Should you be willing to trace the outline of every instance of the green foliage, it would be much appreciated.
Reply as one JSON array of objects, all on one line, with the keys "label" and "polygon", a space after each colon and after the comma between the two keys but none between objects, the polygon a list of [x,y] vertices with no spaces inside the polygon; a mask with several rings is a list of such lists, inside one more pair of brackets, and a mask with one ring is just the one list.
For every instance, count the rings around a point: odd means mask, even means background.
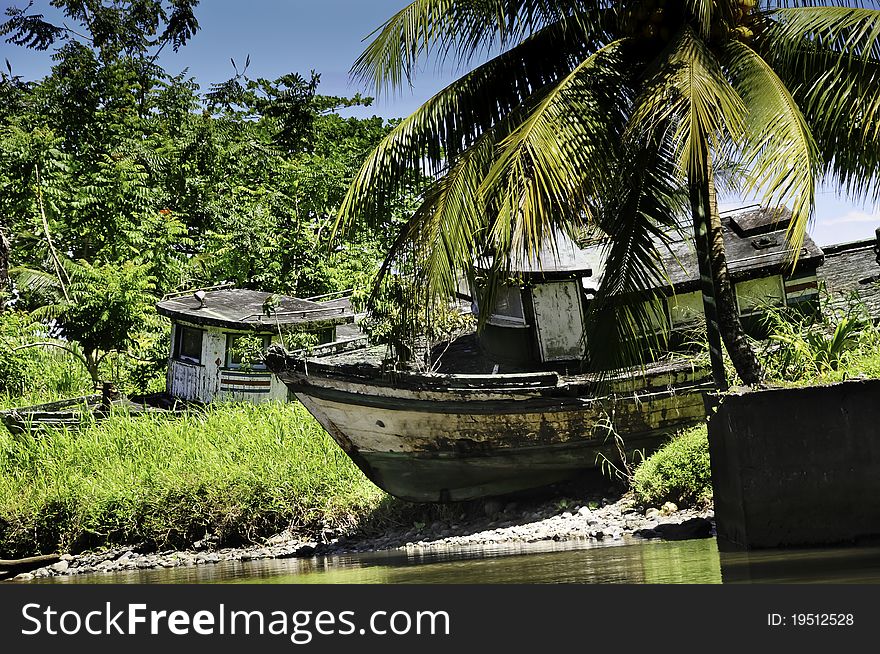
[{"label": "green foliage", "polygon": [[[14,277],[16,306],[44,322],[40,338],[59,337],[75,367],[81,357],[93,378],[109,375],[129,390],[153,389],[167,351],[167,325],[149,308],[166,293],[186,288],[232,282],[238,286],[307,297],[352,288],[367,288],[412,198],[397,198],[381,225],[362,223],[343,240],[334,239],[334,217],[352,178],[364,157],[393,126],[382,118],[344,118],[337,113],[346,107],[370,105],[371,98],[320,96],[320,75],[291,73],[272,79],[248,76],[249,61],[230,79],[203,92],[186,73],[169,74],[156,63],[162,49],[183,47],[198,29],[195,0],[51,1],[65,19],[53,25],[40,12],[40,2],[9,8],[0,31],[14,45],[40,50],[52,48],[53,68],[45,79],[27,81],[9,71],[0,73],[0,209]],[[0,248],[0,292],[6,300],[6,248]],[[21,385],[11,370],[22,366],[9,364],[6,374],[16,389]]]},{"label": "green foliage", "polygon": [[367,317],[359,324],[373,343],[387,344],[390,348],[393,360],[400,365],[431,368],[431,349],[441,341],[449,341],[474,329],[474,322],[471,314],[462,312],[456,304],[442,299],[429,296],[423,285],[420,289],[413,276],[396,274],[384,277],[381,285],[368,297],[364,295],[353,297],[354,303],[365,305],[368,309]]},{"label": "green foliage", "polygon": [[823,310],[817,315],[809,314],[805,315],[792,310],[766,308],[765,313],[769,334],[769,339],[763,350],[769,379],[786,383],[821,379],[847,370],[858,358],[871,353],[877,342],[876,335],[877,329],[871,320],[866,308],[855,298],[849,307],[832,306],[831,297],[823,297]]},{"label": "green foliage", "polygon": [[635,470],[632,487],[636,500],[643,504],[659,506],[666,502],[672,502],[682,508],[702,505],[712,500],[711,474],[706,426],[699,426],[681,432],[656,452],[643,461]]},{"label": "green foliage", "polygon": [[427,173],[433,180],[392,252],[405,259],[415,245],[426,259],[417,286],[438,297],[449,297],[459,279],[471,276],[474,262],[492,256],[496,286],[520,258],[531,256],[559,234],[586,228],[606,233],[611,240],[599,301],[591,303],[587,339],[595,355],[620,352],[628,337],[648,331],[649,315],[625,311],[619,320],[609,316],[605,294],[642,295],[658,284],[657,239],[682,211],[682,189],[690,191],[694,224],[703,224],[712,172],[726,166],[740,171],[737,181],[742,193],[758,192],[767,207],[793,206],[793,217],[788,235],[792,251],[798,252],[814,209],[815,185],[826,175],[845,183],[844,191],[857,198],[875,199],[880,191],[880,15],[875,3],[741,2],[734,0],[659,3],[651,0],[591,3],[509,1],[416,0],[387,20],[376,32],[352,72],[382,92],[402,89],[428,57],[466,67],[482,52],[501,52],[440,91],[394,129],[365,160],[341,206],[341,221],[383,218],[388,203],[415,174]]},{"label": "green foliage", "polygon": [[283,341],[286,348],[292,351],[303,350],[307,350],[319,344],[319,338],[314,332],[294,331],[283,334]]},{"label": "green foliage", "polygon": [[44,328],[26,313],[12,310],[0,312],[0,404],[3,408],[53,401],[71,396],[82,395],[92,391],[91,379],[81,362],[69,352],[51,346],[20,349],[27,344],[42,340]]},{"label": "green foliage", "polygon": [[0,431],[0,558],[59,551],[76,551],[108,544],[145,544],[156,548],[187,547],[211,532],[224,544],[251,542],[289,528],[303,537],[314,537],[324,529],[349,530],[381,504],[386,496],[368,481],[301,406],[271,403],[259,406],[239,405],[212,406],[206,413],[179,417],[117,415],[77,433],[59,430],[41,438],[12,436]]}]

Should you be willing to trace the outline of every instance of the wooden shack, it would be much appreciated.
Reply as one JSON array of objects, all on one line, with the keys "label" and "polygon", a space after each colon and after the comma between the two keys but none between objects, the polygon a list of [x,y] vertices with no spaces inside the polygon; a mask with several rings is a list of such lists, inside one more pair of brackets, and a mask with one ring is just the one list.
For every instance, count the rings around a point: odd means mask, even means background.
[{"label": "wooden shack", "polygon": [[[515,261],[511,268],[511,282],[500,289],[480,337],[480,345],[486,355],[502,364],[518,366],[543,365],[580,360],[587,354],[584,319],[588,304],[602,282],[605,245],[600,239],[582,246],[564,235],[558,235],[554,244],[547,244],[536,256]],[[796,307],[805,311],[818,311],[819,289],[817,269],[823,262],[823,252],[807,235],[796,262],[786,240],[786,231],[792,219],[790,211],[750,207],[722,215],[722,227],[730,274],[735,287],[736,302],[746,330],[757,336],[762,336],[762,314],[769,307]],[[678,237],[666,245],[658,245],[669,284],[660,289],[665,299],[656,316],[655,329],[676,336],[692,328],[704,316],[696,254],[692,240]]]},{"label": "wooden shack", "polygon": [[171,319],[172,329],[166,384],[166,392],[176,398],[192,401],[209,402],[220,399],[227,400],[258,402],[288,399],[287,388],[259,361],[250,363],[241,353],[242,338],[261,339],[264,352],[271,343],[281,343],[290,348],[290,335],[297,333],[313,333],[320,344],[336,341],[337,326],[354,322],[354,315],[347,306],[329,305],[293,297],[244,289],[216,288],[193,291],[167,296],[157,304],[157,312]]},{"label": "wooden shack", "polygon": [[[735,297],[742,322],[746,330],[756,336],[764,336],[763,312],[769,307],[792,307],[804,312],[813,312],[819,310],[819,284],[817,270],[824,260],[824,252],[806,235],[801,249],[796,258],[785,238],[793,215],[786,209],[771,210],[763,207],[751,207],[722,215],[722,227],[729,272],[735,288]],[[663,326],[672,331],[684,329],[704,316],[696,253],[690,240],[679,240],[672,243],[669,251],[661,252],[670,284],[664,289],[667,299]]]},{"label": "wooden shack", "polygon": [[585,330],[585,304],[591,291],[595,289],[594,271],[601,270],[603,262],[602,251],[598,248],[580,248],[569,237],[559,234],[553,243],[546,242],[537,255],[515,261],[511,265],[511,283],[500,288],[496,293],[494,305],[479,337],[481,347],[489,357],[503,364],[522,365],[582,359],[586,353]]}]

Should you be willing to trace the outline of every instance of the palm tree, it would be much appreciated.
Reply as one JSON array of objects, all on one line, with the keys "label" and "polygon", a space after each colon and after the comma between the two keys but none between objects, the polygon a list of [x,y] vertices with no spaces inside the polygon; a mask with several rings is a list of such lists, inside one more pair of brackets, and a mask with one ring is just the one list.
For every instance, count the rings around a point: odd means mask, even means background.
[{"label": "palm tree", "polygon": [[[353,68],[354,76],[374,84],[379,94],[408,84],[423,58],[434,57],[466,67],[476,56],[495,55],[434,96],[395,128],[370,156],[354,180],[340,212],[340,221],[382,216],[384,207],[418,171],[434,178],[421,203],[398,240],[390,258],[403,251],[422,253],[426,290],[447,297],[478,255],[494,255],[488,292],[504,275],[515,253],[537,252],[543,240],[558,233],[597,228],[609,236],[605,281],[591,312],[593,335],[614,331],[623,343],[646,319],[643,302],[614,302],[612,297],[647,298],[664,275],[656,250],[683,205],[689,209],[699,262],[708,336],[716,384],[726,386],[721,355],[721,338],[740,377],[747,385],[761,382],[762,370],[740,324],[726,262],[715,195],[715,171],[730,166],[741,172],[742,191],[761,193],[767,206],[790,205],[794,214],[787,236],[795,260],[814,210],[815,184],[827,175],[853,197],[877,197],[880,165],[880,12],[868,3],[758,2],[754,0],[415,0],[383,24]],[[608,321],[609,306],[617,320]]]}]

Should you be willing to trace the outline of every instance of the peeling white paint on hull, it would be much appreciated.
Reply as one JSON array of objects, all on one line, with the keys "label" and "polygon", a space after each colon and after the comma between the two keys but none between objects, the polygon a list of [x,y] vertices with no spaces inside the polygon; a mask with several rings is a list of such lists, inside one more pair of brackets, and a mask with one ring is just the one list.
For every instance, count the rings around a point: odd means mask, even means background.
[{"label": "peeling white paint on hull", "polygon": [[[559,383],[555,386],[531,384],[537,375],[520,375],[524,385],[517,388],[511,379],[498,380],[509,387],[493,390],[487,376],[457,376],[461,387],[472,381],[473,388],[444,388],[436,379],[433,386],[425,386],[431,376],[399,373],[394,380],[362,379],[310,364],[306,367],[275,369],[297,397],[374,483],[393,495],[416,502],[460,501],[538,487],[568,478],[585,469],[599,467],[602,454],[614,460],[619,456],[611,427],[622,437],[627,451],[656,448],[672,431],[704,419],[705,372],[685,368],[671,375],[668,369],[635,385],[643,390],[599,398],[588,396],[586,384]],[[657,380],[678,382],[677,388],[658,388]]]}]

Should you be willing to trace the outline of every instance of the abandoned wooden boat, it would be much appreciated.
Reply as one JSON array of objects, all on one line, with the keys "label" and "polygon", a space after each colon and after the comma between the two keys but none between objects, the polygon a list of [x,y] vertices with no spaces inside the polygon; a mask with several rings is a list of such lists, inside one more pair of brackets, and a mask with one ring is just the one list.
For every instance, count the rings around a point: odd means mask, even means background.
[{"label": "abandoned wooden boat", "polygon": [[[554,248],[518,265],[511,284],[500,289],[481,334],[459,338],[446,352],[436,373],[390,371],[382,366],[385,345],[347,353],[302,357],[273,346],[266,359],[269,366],[373,482],[393,495],[413,501],[458,501],[540,487],[609,461],[617,463],[635,450],[652,450],[672,432],[705,419],[704,394],[711,386],[709,369],[692,357],[682,356],[643,369],[623,371],[605,379],[600,387],[595,376],[575,374],[586,353],[585,310],[601,280],[604,263],[602,245],[584,246],[558,240]],[[723,217],[724,236],[741,317],[754,322],[761,306],[787,306],[809,311],[818,305],[817,267],[823,262],[823,253],[807,236],[795,268],[784,236],[791,212],[751,208]],[[690,328],[703,314],[693,247],[683,239],[671,246],[665,265],[670,277],[657,317],[656,328],[672,334]]]},{"label": "abandoned wooden boat", "polygon": [[[471,374],[384,372],[381,363],[385,346],[341,354],[302,358],[273,347],[266,358],[269,366],[369,478],[392,495],[412,501],[429,502],[461,501],[538,487],[566,479],[583,470],[600,466],[605,457],[619,465],[621,446],[631,456],[635,449],[654,450],[671,431],[704,419],[703,392],[710,387],[709,371],[686,360],[654,365],[639,375],[628,374],[605,380],[602,394],[596,394],[597,379],[588,375],[564,375],[557,372],[528,372],[508,374]],[[472,335],[457,342],[460,351],[477,348]]]}]

